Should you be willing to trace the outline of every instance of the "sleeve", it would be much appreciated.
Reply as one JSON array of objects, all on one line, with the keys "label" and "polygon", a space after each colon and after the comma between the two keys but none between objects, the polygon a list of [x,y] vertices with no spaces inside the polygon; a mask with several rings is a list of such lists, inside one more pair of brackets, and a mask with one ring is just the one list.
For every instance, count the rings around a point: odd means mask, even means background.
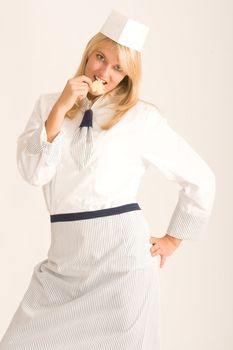
[{"label": "sleeve", "polygon": [[147,164],[151,164],[158,168],[166,177],[168,180],[177,182],[181,187],[178,193],[178,199],[167,229],[167,234],[177,238],[189,240],[202,240],[204,235],[205,230],[210,217],[215,197],[215,191],[216,187],[215,180],[215,175],[208,165],[182,136],[170,127],[166,119],[155,108],[147,114],[147,118],[143,132],[142,153],[142,158]]},{"label": "sleeve", "polygon": [[17,165],[19,172],[25,181],[35,186],[42,186],[50,181],[56,172],[56,168],[61,158],[62,140],[65,134],[65,132],[62,127],[60,131],[55,137],[52,142],[48,142],[45,124],[49,110],[42,113],[42,95],[40,95],[35,104],[33,110],[24,130],[19,136],[17,140]]}]

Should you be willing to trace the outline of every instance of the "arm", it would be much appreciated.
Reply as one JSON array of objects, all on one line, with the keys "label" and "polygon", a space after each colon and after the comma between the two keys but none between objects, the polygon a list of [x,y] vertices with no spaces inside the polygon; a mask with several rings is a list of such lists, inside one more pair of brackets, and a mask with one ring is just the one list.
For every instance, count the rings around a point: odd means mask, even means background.
[{"label": "arm", "polygon": [[[59,130],[61,123],[55,128],[51,124],[51,120],[55,115],[62,120],[61,113],[58,117],[58,111],[46,105],[46,95],[41,95],[36,102],[31,115],[22,134],[18,137],[17,144],[17,166],[20,173],[24,180],[35,186],[42,186],[50,181],[56,172],[56,168],[60,160],[61,156],[62,140],[64,136],[65,132],[63,129]],[[48,114],[49,114],[48,120],[46,121]],[[49,125],[45,124],[50,121]],[[50,114],[48,113],[51,108]]]},{"label": "arm", "polygon": [[167,120],[158,112],[155,107],[148,113],[142,139],[142,157],[144,161],[155,166],[170,180],[178,183],[182,187],[178,194],[178,200],[174,211],[168,226],[166,236],[175,243],[179,244],[181,239],[194,240],[202,239],[204,230],[210,217],[215,195],[215,175],[207,164],[187,142],[184,138],[173,130],[168,124]]},{"label": "arm", "polygon": [[170,235],[167,233],[164,237],[168,238],[175,246],[176,247],[178,247],[182,241],[184,239],[174,237]]}]

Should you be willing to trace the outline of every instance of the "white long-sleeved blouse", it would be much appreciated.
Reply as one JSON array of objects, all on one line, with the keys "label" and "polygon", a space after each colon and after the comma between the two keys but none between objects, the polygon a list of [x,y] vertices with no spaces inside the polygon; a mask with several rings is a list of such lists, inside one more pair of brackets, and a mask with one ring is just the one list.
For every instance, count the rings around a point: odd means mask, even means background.
[{"label": "white long-sleeved blouse", "polygon": [[215,175],[207,164],[187,142],[184,138],[168,125],[167,119],[163,117],[154,105],[141,100],[125,114],[123,118],[109,130],[102,130],[101,126],[112,117],[113,111],[108,107],[111,97],[102,96],[93,103],[86,97],[86,106],[93,110],[93,129],[94,152],[84,169],[78,170],[75,162],[71,155],[71,142],[75,132],[81,122],[84,111],[78,111],[74,119],[65,118],[60,131],[52,142],[48,142],[45,126],[45,122],[51,109],[61,93],[57,92],[48,94],[42,94],[37,100],[31,115],[24,130],[17,140],[17,167],[24,180],[33,185],[42,187],[45,200],[50,215],[55,214],[95,210],[136,202],[137,191],[140,183],[140,179],[150,165],[157,167],[169,180],[176,181],[181,187],[178,196],[178,200],[167,229],[167,233],[177,238],[195,240],[202,238],[212,210],[215,194]]}]

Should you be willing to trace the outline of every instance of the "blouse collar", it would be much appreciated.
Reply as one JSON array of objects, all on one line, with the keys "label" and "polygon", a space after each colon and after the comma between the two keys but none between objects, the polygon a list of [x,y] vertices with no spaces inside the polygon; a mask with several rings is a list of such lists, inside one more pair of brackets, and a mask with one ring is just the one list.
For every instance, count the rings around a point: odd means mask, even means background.
[{"label": "blouse collar", "polygon": [[93,100],[88,98],[87,95],[84,99],[82,105],[80,109],[84,112],[85,110],[90,109],[97,107],[106,106],[114,101],[114,100],[113,96],[109,93],[110,94],[98,96],[94,99]]}]

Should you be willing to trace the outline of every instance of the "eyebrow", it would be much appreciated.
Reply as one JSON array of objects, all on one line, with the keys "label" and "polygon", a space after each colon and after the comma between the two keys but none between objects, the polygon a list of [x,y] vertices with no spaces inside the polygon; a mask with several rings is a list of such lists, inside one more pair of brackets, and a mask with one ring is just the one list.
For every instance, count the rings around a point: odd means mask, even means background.
[{"label": "eyebrow", "polygon": [[[97,51],[97,52],[102,54],[103,56],[107,58],[106,56],[102,51],[98,50]],[[121,67],[120,63],[115,64]]]}]

